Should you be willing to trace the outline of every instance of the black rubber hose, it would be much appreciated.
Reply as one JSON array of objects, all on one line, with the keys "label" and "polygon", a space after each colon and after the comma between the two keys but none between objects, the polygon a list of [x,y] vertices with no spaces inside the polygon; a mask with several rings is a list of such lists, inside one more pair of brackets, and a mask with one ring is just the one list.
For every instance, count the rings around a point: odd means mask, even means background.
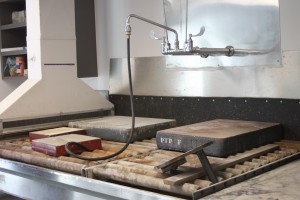
[{"label": "black rubber hose", "polygon": [[129,86],[130,98],[131,114],[132,120],[131,131],[128,139],[127,140],[126,144],[118,151],[117,152],[107,156],[94,158],[91,158],[78,155],[72,152],[69,148],[70,145],[77,145],[82,148],[88,151],[90,151],[90,150],[81,144],[76,142],[69,142],[66,144],[65,145],[65,151],[73,157],[78,158],[84,160],[93,161],[104,160],[112,158],[122,153],[128,147],[131,142],[132,139],[135,126],[135,117],[133,100],[133,96],[132,79],[131,72],[130,53],[130,39],[128,36],[127,41],[127,56],[128,72]]}]

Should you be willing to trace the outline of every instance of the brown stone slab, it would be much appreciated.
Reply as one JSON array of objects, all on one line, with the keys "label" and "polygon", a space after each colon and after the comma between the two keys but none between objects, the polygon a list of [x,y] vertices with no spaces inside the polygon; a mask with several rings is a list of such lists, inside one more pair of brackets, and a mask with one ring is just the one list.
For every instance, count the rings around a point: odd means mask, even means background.
[{"label": "brown stone slab", "polygon": [[79,134],[86,135],[86,131],[83,129],[76,128],[64,127],[58,127],[60,128],[56,128],[50,129],[37,131],[31,132],[29,132],[29,137],[30,141],[37,139],[43,138],[52,137],[69,134]]},{"label": "brown stone slab", "polygon": [[235,120],[218,119],[184,126],[158,131],[157,136],[157,146],[161,149],[180,151],[186,152],[212,140],[214,143],[203,150],[207,155],[219,157],[224,157],[256,147],[277,141],[282,139],[282,129],[281,125],[277,123],[247,121]]},{"label": "brown stone slab", "polygon": [[[100,149],[101,147],[101,139],[99,138],[89,136],[73,134],[69,134],[71,135],[65,135],[53,137],[38,139],[32,141],[32,149],[39,152],[44,153],[48,155],[55,156],[62,156],[67,154],[67,153],[65,149],[65,144],[69,142],[75,142],[79,143],[83,145],[87,148],[91,150]],[[75,145],[69,145],[69,148],[72,152],[77,153],[83,152],[85,150]]]}]

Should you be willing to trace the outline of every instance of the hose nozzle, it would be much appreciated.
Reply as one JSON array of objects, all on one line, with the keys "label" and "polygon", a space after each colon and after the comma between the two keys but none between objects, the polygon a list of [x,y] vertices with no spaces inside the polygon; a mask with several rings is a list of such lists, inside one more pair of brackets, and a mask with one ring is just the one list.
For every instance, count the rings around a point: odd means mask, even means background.
[{"label": "hose nozzle", "polygon": [[128,39],[129,37],[130,39],[131,31],[131,27],[129,23],[126,23],[125,31]]}]

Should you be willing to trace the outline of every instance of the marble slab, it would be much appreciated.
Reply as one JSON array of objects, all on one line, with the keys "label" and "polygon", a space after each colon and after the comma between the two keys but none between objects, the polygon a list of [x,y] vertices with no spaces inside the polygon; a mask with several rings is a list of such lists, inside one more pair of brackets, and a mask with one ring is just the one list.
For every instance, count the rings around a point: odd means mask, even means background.
[{"label": "marble slab", "polygon": [[299,187],[300,183],[300,172],[299,174],[300,166],[300,159],[293,162],[288,164],[287,164],[268,172],[238,184],[230,187],[208,196],[201,198],[207,200],[257,200],[255,199],[264,200],[293,200],[300,199],[300,191]]}]

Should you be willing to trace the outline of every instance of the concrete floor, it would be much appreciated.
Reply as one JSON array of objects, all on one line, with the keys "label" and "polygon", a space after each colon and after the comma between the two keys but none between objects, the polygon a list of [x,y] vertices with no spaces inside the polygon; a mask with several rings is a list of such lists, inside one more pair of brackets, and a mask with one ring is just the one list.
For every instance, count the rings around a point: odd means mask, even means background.
[{"label": "concrete floor", "polygon": [[264,200],[296,200],[300,199],[300,159],[295,161],[287,164],[263,174],[223,190],[203,198],[201,199],[208,200]]}]

